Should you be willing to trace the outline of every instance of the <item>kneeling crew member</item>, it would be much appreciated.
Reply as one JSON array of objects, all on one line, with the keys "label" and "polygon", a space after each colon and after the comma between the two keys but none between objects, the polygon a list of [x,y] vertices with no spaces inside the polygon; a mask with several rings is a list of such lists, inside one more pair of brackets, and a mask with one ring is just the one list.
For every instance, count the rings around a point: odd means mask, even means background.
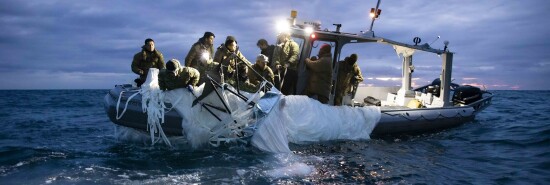
[{"label": "kneeling crew member", "polygon": [[255,63],[252,67],[254,71],[250,70],[248,71],[248,75],[251,83],[257,86],[261,84],[261,83],[264,79],[271,83],[272,84],[274,84],[274,74],[267,64],[269,58],[262,54],[259,54],[256,59]]},{"label": "kneeling crew member", "polygon": [[171,90],[179,88],[184,88],[190,85],[194,87],[199,83],[200,75],[199,71],[191,67],[182,67],[179,61],[175,59],[170,59],[166,65],[166,69],[160,70],[158,77],[159,86],[161,90]]}]

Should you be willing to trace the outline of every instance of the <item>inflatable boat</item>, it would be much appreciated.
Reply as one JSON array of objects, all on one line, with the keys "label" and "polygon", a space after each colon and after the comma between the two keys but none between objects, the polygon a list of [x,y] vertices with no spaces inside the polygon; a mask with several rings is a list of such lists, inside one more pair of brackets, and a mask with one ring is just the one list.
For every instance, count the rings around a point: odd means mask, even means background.
[{"label": "inflatable boat", "polygon": [[[320,104],[316,101],[307,101],[308,97],[299,93],[295,95],[283,95],[276,89],[247,94],[227,84],[211,81],[219,90],[212,92],[209,102],[201,102],[196,108],[190,103],[202,87],[197,90],[180,89],[176,92],[159,92],[163,98],[165,93],[170,94],[170,98],[156,100],[161,104],[157,110],[162,112],[161,117],[152,119],[145,104],[151,100],[144,101],[144,90],[132,84],[115,85],[104,97],[104,108],[111,121],[118,125],[152,133],[162,132],[164,136],[185,136],[196,132],[189,129],[193,127],[203,127],[209,135],[211,143],[230,138],[240,139],[253,137],[262,126],[261,122],[276,110],[282,112],[270,120],[282,120],[280,124],[286,131],[282,135],[288,135],[285,141],[300,143],[304,142],[337,139],[367,139],[372,136],[377,136],[408,133],[421,133],[450,128],[472,121],[483,110],[491,104],[493,94],[477,87],[452,83],[452,66],[454,53],[449,50],[447,40],[444,49],[434,49],[428,43],[421,44],[419,39],[414,39],[414,45],[395,41],[376,36],[372,30],[359,33],[348,33],[340,32],[341,24],[335,24],[336,30],[321,29],[317,21],[300,21],[295,18],[297,13],[293,11],[290,18],[286,21],[285,29],[298,44],[299,48],[296,92],[304,92],[309,74],[304,61],[316,54],[319,44],[330,44],[332,48],[333,84],[328,104]],[[344,56],[340,56],[345,50],[344,46],[354,44],[391,45],[401,60],[402,68],[401,86],[377,87],[362,85],[355,86],[355,90],[344,98],[344,105],[338,106],[334,105],[339,63]],[[418,52],[432,53],[441,63],[441,72],[431,84],[413,89],[411,85],[412,76],[414,72],[413,55]],[[309,138],[301,137],[299,133],[291,134],[303,128],[302,133],[309,133],[308,129],[319,129]],[[301,107],[310,107],[315,110],[301,112]],[[151,126],[150,120],[157,121],[160,119],[161,124]],[[288,118],[284,115],[295,115],[301,119]],[[274,127],[268,132],[278,132],[273,125],[268,126],[263,127]],[[270,140],[264,134],[259,140]],[[361,122],[365,120],[371,126],[366,126]],[[196,122],[196,125],[187,125],[191,121]],[[180,109],[172,109],[177,103]],[[210,122],[224,123],[217,125]],[[191,113],[186,111],[196,111]]]},{"label": "inflatable boat", "polygon": [[[382,105],[380,100],[374,98],[374,103],[367,100],[362,103],[355,102],[355,106],[376,106],[380,108],[381,116],[379,121],[370,135],[375,136],[401,134],[415,134],[451,128],[462,124],[474,120],[476,115],[491,104],[492,97],[492,93],[486,91],[482,91],[475,87],[469,86],[459,86],[454,86],[453,105],[442,107],[413,107],[394,105]],[[123,85],[117,85],[106,94],[104,98],[104,108],[110,120],[115,124],[144,131],[148,131],[147,114],[143,111],[141,97],[139,93],[139,88],[131,84],[125,84]],[[185,134],[182,128],[182,118],[176,111],[172,110],[165,113],[164,123],[162,125],[164,131],[167,135],[174,136],[184,136]],[[390,89],[396,90],[396,88],[380,88],[371,87],[367,88],[359,88],[358,93],[371,92],[370,94],[381,94],[376,92],[384,92]],[[415,92],[424,93],[431,89],[432,85],[427,85],[423,87],[415,89]],[[464,89],[475,92],[464,97]],[[395,101],[397,92],[391,94],[389,98]],[[124,110],[125,112],[122,117],[117,118],[117,111],[120,116]]]}]

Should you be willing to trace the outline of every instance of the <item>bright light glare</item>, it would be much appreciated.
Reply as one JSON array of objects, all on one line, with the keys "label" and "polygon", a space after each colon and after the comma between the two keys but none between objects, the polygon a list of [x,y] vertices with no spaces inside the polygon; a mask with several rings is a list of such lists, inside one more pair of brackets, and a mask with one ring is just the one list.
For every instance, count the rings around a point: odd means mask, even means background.
[{"label": "bright light glare", "polygon": [[203,57],[201,58],[205,60],[209,59],[209,53],[207,52],[203,52],[201,57]]},{"label": "bright light glare", "polygon": [[277,30],[279,33],[288,32],[290,31],[290,26],[288,22],[289,21],[282,20],[280,21],[278,21],[276,25]]},{"label": "bright light glare", "polygon": [[313,28],[311,27],[306,27],[304,30],[306,34],[310,34],[313,33]]},{"label": "bright light glare", "polygon": [[371,13],[369,14],[372,19],[375,15],[374,13],[373,13]]}]

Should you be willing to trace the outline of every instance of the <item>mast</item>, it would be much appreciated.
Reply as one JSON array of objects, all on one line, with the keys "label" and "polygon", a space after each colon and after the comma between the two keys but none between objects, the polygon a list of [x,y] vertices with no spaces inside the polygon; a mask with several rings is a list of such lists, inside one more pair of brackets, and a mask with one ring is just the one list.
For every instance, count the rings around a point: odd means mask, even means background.
[{"label": "mast", "polygon": [[441,80],[440,93],[440,97],[443,102],[444,107],[448,106],[452,106],[450,94],[450,88],[451,82],[452,70],[453,54],[454,53],[445,51],[441,56],[442,60],[442,72],[440,80]]},{"label": "mast", "polygon": [[406,92],[410,91],[412,87],[411,87],[412,69],[411,71],[412,59],[412,55],[408,56],[404,56],[403,58],[402,71],[402,85],[401,89],[405,92]]}]

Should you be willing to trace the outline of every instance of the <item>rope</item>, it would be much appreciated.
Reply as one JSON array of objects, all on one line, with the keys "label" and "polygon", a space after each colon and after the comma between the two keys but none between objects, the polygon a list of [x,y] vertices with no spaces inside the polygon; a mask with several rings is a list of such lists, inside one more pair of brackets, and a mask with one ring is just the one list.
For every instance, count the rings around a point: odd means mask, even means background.
[{"label": "rope", "polygon": [[[165,112],[170,112],[175,106],[176,105],[182,100],[183,96],[184,95],[180,95],[176,101],[171,103],[173,105],[169,108],[167,107],[164,102],[164,94],[161,96],[163,96],[161,100],[162,106],[164,110],[165,108]],[[192,91],[191,93],[193,93]]]},{"label": "rope", "polygon": [[[141,89],[140,93],[142,93],[142,106],[144,114],[146,112],[148,116],[148,126],[151,138],[152,145],[153,145],[160,141],[161,138],[168,146],[172,147],[171,143],[165,134],[160,123],[164,123],[164,114],[165,114],[162,101],[160,101],[164,99],[164,94],[158,89],[154,89],[150,90],[146,89]],[[158,133],[158,139],[154,140],[156,139],[155,133]]]},{"label": "rope", "polygon": [[[134,90],[130,91],[121,91],[119,95],[116,107],[116,119],[119,120],[125,113],[127,109],[128,104],[132,98],[133,98],[138,94],[139,94],[139,90]],[[124,92],[134,92],[134,91],[138,93],[136,93],[135,93],[126,100],[125,106],[121,114],[119,116],[119,107],[122,96]]]},{"label": "rope", "polygon": [[[136,95],[141,94],[142,96],[142,111],[147,114],[147,121],[148,125],[147,129],[150,133],[151,141],[152,145],[156,144],[162,139],[168,146],[172,147],[172,146],[161,125],[165,121],[164,118],[165,113],[170,111],[175,108],[182,101],[184,94],[179,95],[175,101],[171,102],[171,106],[169,108],[164,102],[166,95],[158,89],[145,87],[139,90],[132,90],[137,92],[129,97],[126,101],[125,106],[121,114],[119,116],[119,112],[121,101],[123,94],[130,91],[122,91],[119,96],[117,103],[117,119],[121,118],[127,110],[128,104]],[[249,143],[243,139],[245,135],[243,131],[248,125],[248,116],[242,116],[248,114],[250,110],[246,107],[232,107],[229,100],[229,93],[234,93],[230,88],[226,87],[225,83],[220,84],[220,92],[216,91],[217,92],[221,102],[225,105],[229,115],[229,117],[225,119],[218,119],[221,123],[212,128],[209,128],[211,136],[209,139],[209,144],[215,147],[219,147],[222,143],[239,142],[246,144]],[[238,101],[243,100],[247,105],[251,104],[254,99],[258,97],[262,88],[266,86],[270,82],[263,81],[257,91],[248,99],[244,96],[236,94]],[[192,95],[195,95],[193,91],[190,90]],[[204,128],[208,128],[206,126],[202,125]]]},{"label": "rope", "polygon": [[[164,99],[164,93],[157,93],[158,97],[154,100],[153,94],[150,90],[140,89],[141,90],[121,91],[118,98],[116,108],[116,119],[120,120],[127,110],[129,102],[136,96],[141,93],[142,97],[142,112],[147,113],[148,119],[148,125],[147,129],[150,133],[152,145],[156,144],[162,138],[165,143],[169,146],[172,147],[171,143],[165,134],[160,123],[164,123],[164,115],[165,113],[164,108],[166,107],[163,102],[159,104],[159,101]],[[119,114],[120,105],[122,97],[125,92],[136,92],[127,99],[122,113]],[[156,109],[153,105],[155,101],[160,109]],[[158,139],[155,139],[156,137],[155,133],[158,133]],[[162,120],[159,122],[158,120]]]}]

